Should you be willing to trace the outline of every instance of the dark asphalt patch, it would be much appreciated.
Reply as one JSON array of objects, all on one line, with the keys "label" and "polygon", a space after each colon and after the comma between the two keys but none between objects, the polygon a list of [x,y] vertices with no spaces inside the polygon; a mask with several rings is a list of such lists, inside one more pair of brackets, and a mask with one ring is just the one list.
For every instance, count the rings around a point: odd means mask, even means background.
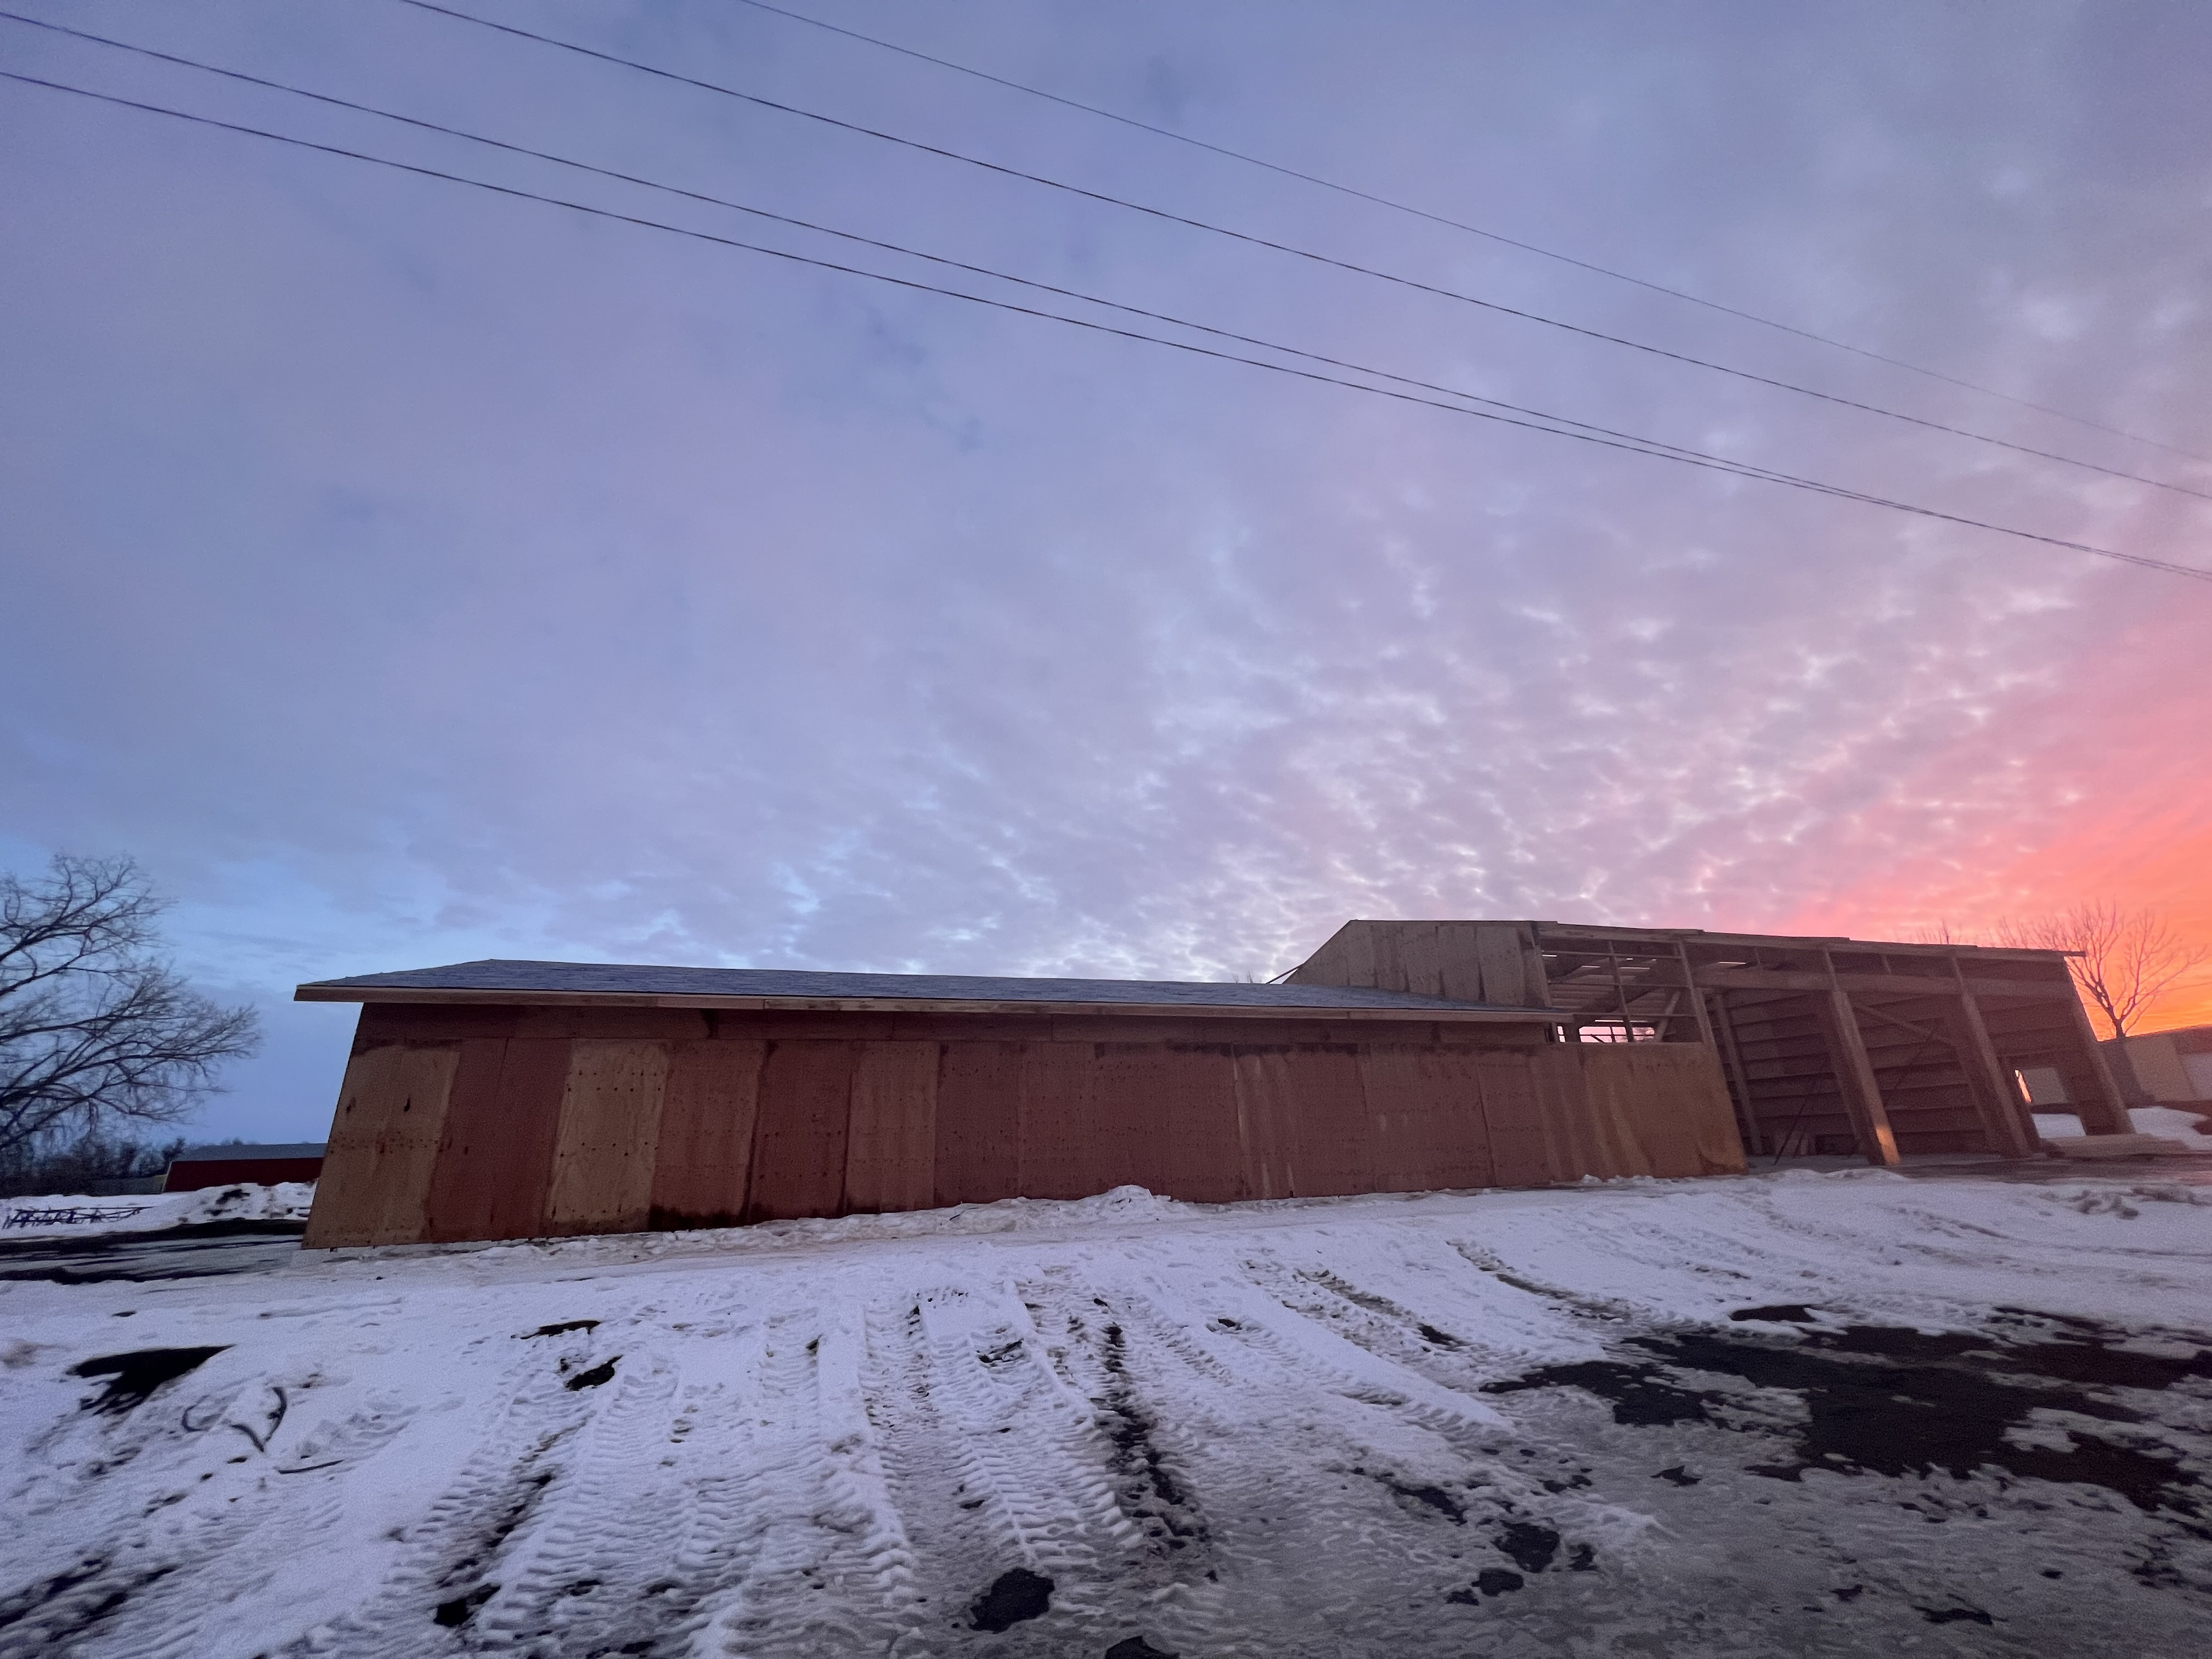
[{"label": "dark asphalt patch", "polygon": [[1002,1574],[975,1603],[970,1612],[975,1629],[996,1633],[1010,1629],[1014,1624],[1037,1618],[1048,1610],[1054,1581],[1025,1569],[1018,1567]]},{"label": "dark asphalt patch", "polygon": [[1526,1582],[1521,1574],[1504,1569],[1485,1569],[1468,1589],[1450,1592],[1446,1598],[1448,1601],[1465,1605],[1477,1604],[1483,1597],[1492,1597],[1521,1589]]},{"label": "dark asphalt patch", "polygon": [[108,1378],[102,1394],[82,1403],[84,1408],[105,1414],[125,1414],[145,1401],[159,1388],[192,1371],[216,1354],[225,1351],[226,1344],[213,1346],[149,1349],[94,1358],[71,1368],[69,1374],[81,1378]]},{"label": "dark asphalt patch", "polygon": [[[2142,1510],[2199,1516],[2198,1480],[2172,1456],[2075,1429],[2063,1449],[2012,1439],[2036,1412],[2059,1412],[2118,1425],[2143,1423],[2145,1414],[2102,1390],[2166,1390],[2187,1379],[2212,1377],[2212,1351],[2189,1346],[2185,1353],[2146,1352],[2125,1332],[2013,1312],[2008,1330],[1932,1334],[1903,1328],[1863,1325],[1807,1331],[1794,1338],[1722,1330],[1691,1330],[1632,1338],[1624,1346],[1650,1357],[1551,1366],[1484,1387],[1492,1394],[1573,1386],[1609,1401],[1617,1422],[1635,1427],[1697,1424],[1739,1431],[1742,1396],[1700,1379],[1723,1376],[1796,1395],[1807,1416],[1803,1424],[1767,1423],[1761,1431],[1795,1443],[1789,1461],[1753,1468],[1762,1476],[1796,1481],[1807,1469],[1893,1476],[1946,1473],[1962,1480],[1985,1468],[2021,1477],[2101,1486]],[[1759,1316],[1784,1310],[1745,1310]]]},{"label": "dark asphalt patch", "polygon": [[1532,1575],[1545,1571],[1557,1554],[1561,1540],[1558,1531],[1540,1523],[1516,1522],[1505,1525],[1493,1541],[1497,1548],[1524,1571]]},{"label": "dark asphalt patch", "polygon": [[278,1266],[295,1257],[305,1222],[256,1218],[209,1221],[146,1231],[0,1242],[0,1281],[44,1281],[64,1284],[165,1280],[262,1270]]},{"label": "dark asphalt patch", "polygon": [[597,1388],[611,1380],[615,1374],[617,1363],[621,1356],[614,1356],[598,1366],[580,1372],[567,1380],[564,1386],[568,1391],[576,1391],[587,1388]]},{"label": "dark asphalt patch", "polygon": [[1208,1533],[1154,1442],[1157,1424],[1136,1396],[1127,1374],[1126,1334],[1118,1322],[1103,1326],[1102,1363],[1107,1376],[1106,1389],[1093,1402],[1103,1413],[1102,1423],[1114,1448],[1112,1464],[1121,1507],[1155,1544],[1174,1551],[1207,1541]]},{"label": "dark asphalt patch", "polygon": [[1939,1625],[1956,1622],[1969,1621],[1987,1626],[1994,1624],[1993,1616],[1983,1610],[1961,1607],[1939,1609],[1915,1607],[1927,1622]]},{"label": "dark asphalt patch", "polygon": [[[1464,1523],[1465,1508],[1446,1491],[1434,1485],[1405,1483],[1385,1473],[1370,1476],[1395,1495],[1419,1504],[1445,1516],[1455,1524]],[[1368,1470],[1356,1466],[1352,1473],[1366,1476]]]},{"label": "dark asphalt patch", "polygon": [[477,1610],[499,1589],[496,1584],[480,1585],[465,1595],[438,1604],[434,1612],[434,1620],[439,1626],[450,1628],[459,1627],[469,1623]]},{"label": "dark asphalt patch", "polygon": [[587,1332],[596,1328],[601,1322],[595,1319],[581,1319],[544,1325],[531,1332],[520,1334],[520,1340],[555,1336],[579,1331]]}]

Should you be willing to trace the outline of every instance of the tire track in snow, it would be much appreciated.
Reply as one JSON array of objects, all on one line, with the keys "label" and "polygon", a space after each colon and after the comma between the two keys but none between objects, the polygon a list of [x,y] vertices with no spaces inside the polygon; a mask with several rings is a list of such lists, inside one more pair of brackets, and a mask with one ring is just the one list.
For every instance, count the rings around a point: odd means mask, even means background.
[{"label": "tire track in snow", "polygon": [[402,1555],[373,1593],[354,1609],[285,1647],[287,1654],[333,1655],[339,1659],[412,1659],[429,1652],[478,1650],[490,1627],[476,1621],[501,1586],[510,1562],[522,1562],[569,1469],[573,1442],[605,1403],[597,1389],[568,1386],[592,1366],[593,1344],[589,1336],[574,1336],[552,1351],[525,1346],[505,1370],[500,1392],[507,1396],[460,1468],[416,1522],[392,1529]]},{"label": "tire track in snow", "polygon": [[296,1443],[282,1432],[307,1411],[319,1378],[312,1368],[290,1367],[271,1375],[227,1379],[197,1393],[164,1389],[120,1419],[69,1413],[35,1443],[51,1456],[74,1442],[85,1456],[36,1474],[19,1494],[28,1532],[59,1531],[69,1511],[95,1498],[97,1486],[128,1468],[141,1482],[157,1467],[159,1492],[141,1511],[0,1601],[0,1656],[118,1652],[144,1659],[198,1655],[227,1620],[227,1604],[267,1589],[297,1549],[325,1535],[342,1520],[341,1498],[331,1483],[291,1480],[302,1451],[319,1449],[331,1467],[364,1458],[401,1431],[414,1412],[392,1403],[355,1412],[322,1443],[319,1431]]},{"label": "tire track in snow", "polygon": [[[1589,1565],[1595,1548],[1643,1532],[1643,1518],[1573,1496],[1570,1486],[1588,1484],[1565,1451],[1516,1444],[1516,1430],[1488,1403],[1404,1367],[1395,1357],[1351,1342],[1338,1322],[1283,1305],[1267,1288],[1297,1275],[1285,1263],[1254,1252],[1241,1259],[1242,1273],[1207,1278],[1188,1291],[1160,1276],[1103,1291],[1127,1337],[1130,1371],[1180,1441],[1176,1461],[1218,1524],[1213,1546],[1224,1592],[1224,1609],[1185,1650],[1214,1651],[1225,1634],[1260,1651],[1305,1650],[1316,1630],[1359,1630],[1363,1651],[1455,1651],[1483,1626],[1470,1585],[1481,1570],[1505,1566],[1499,1540],[1558,1533],[1558,1566]],[[1551,1481],[1508,1452],[1543,1455],[1568,1479]],[[1343,1298],[1339,1304],[1365,1318],[1374,1310]],[[1583,1595],[1598,1591],[1595,1579],[1576,1579]],[[1367,1408],[1347,1415],[1346,1399]]]},{"label": "tire track in snow", "polygon": [[[683,1615],[682,1581],[664,1571],[663,1540],[687,1530],[692,1500],[665,1456],[678,1381],[662,1358],[643,1345],[626,1341],[616,1371],[586,1421],[568,1438],[562,1478],[545,1493],[537,1523],[518,1534],[500,1565],[500,1587],[471,1620],[471,1644],[509,1647],[545,1656],[621,1652],[642,1655],[664,1650],[663,1634]],[[572,1367],[564,1385],[589,1372]]]},{"label": "tire track in snow", "polygon": [[[1006,1572],[1024,1571],[1053,1581],[1048,1610],[1007,1629],[993,1650],[1011,1655],[1061,1654],[1112,1644],[1109,1630],[1126,1601],[1144,1555],[1141,1534],[1117,1509],[1106,1470],[1106,1443],[1089,1401],[1066,1386],[1046,1352],[1047,1339],[1012,1285],[1000,1281],[933,1288],[915,1297],[895,1327],[915,1411],[902,1428],[896,1457],[909,1503],[951,1503],[946,1549],[933,1535],[925,1568],[934,1630],[969,1631],[977,1601]],[[934,1493],[914,1474],[930,1459],[941,1459],[952,1480]]]},{"label": "tire track in snow", "polygon": [[758,1431],[750,1435],[751,1463],[719,1493],[729,1541],[707,1552],[725,1562],[722,1582],[707,1605],[693,1650],[768,1659],[892,1652],[917,1620],[912,1549],[890,1498],[860,1384],[863,1339],[860,1315],[841,1308],[825,1322],[815,1310],[789,1311],[769,1319],[761,1356]]}]

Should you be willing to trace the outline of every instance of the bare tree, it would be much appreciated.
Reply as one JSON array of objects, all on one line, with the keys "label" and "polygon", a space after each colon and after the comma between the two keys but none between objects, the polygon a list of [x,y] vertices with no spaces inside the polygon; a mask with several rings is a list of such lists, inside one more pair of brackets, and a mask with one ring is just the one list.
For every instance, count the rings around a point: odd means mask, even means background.
[{"label": "bare tree", "polygon": [[2115,1038],[2126,1037],[2137,1020],[2162,994],[2212,957],[2212,951],[2177,934],[2164,917],[2153,909],[2124,910],[2109,900],[2083,903],[2063,913],[2002,921],[1996,930],[1996,942],[2008,947],[2074,951],[2069,965],[2084,999],[2104,1016]]},{"label": "bare tree", "polygon": [[213,1087],[220,1064],[253,1053],[259,1042],[258,1018],[249,1007],[224,1008],[191,990],[158,955],[157,920],[166,907],[132,860],[57,856],[45,881],[27,882],[0,873],[0,1161],[16,1162],[60,1139],[95,1133],[118,1121],[175,1122]]}]

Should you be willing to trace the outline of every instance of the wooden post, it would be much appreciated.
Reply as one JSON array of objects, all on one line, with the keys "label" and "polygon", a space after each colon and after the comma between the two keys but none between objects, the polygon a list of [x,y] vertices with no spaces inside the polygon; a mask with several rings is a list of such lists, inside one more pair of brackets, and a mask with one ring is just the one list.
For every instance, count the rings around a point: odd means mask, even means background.
[{"label": "wooden post", "polygon": [[1838,988],[1826,993],[1813,993],[1829,1048],[1833,1072],[1862,1148],[1870,1164],[1893,1167],[1900,1161],[1895,1139],[1848,993]]},{"label": "wooden post", "polygon": [[1965,1077],[1992,1151],[2010,1158],[2033,1155],[2038,1139],[2026,1107],[1997,1055],[1975,996],[1965,988],[1961,972],[1956,1023],[1962,1041],[1954,1045],[1954,1054]]},{"label": "wooden post", "polygon": [[1765,1151],[1758,1124],[1753,1097],[1724,992],[1707,992],[1717,1013],[1717,1021],[1709,1020],[1709,1024],[1717,1025],[1722,1040],[1719,1046],[1735,1087],[1740,1130],[1748,1155],[1761,1156]]},{"label": "wooden post", "polygon": [[1630,1009],[1630,1000],[1621,973],[1619,957],[1613,941],[1608,939],[1607,944],[1607,957],[1623,1025],[1623,1041],[1633,1042],[1636,1039],[1634,1023]]},{"label": "wooden post", "polygon": [[1683,976],[1682,982],[1691,1004],[1700,1042],[1717,1053],[1716,1034],[1706,1007],[1704,994],[1698,989],[1686,942],[1677,939],[1676,952]]},{"label": "wooden post", "polygon": [[2072,1102],[2087,1135],[2134,1133],[2132,1122],[2078,994],[2067,999],[2072,1025],[2081,1048],[2081,1073],[2085,1073],[2092,1098]]}]

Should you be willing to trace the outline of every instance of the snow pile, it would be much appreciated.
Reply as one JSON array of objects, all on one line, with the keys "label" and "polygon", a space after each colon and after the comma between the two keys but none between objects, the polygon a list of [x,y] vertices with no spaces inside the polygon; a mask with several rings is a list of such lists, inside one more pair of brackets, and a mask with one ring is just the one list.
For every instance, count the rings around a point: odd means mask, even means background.
[{"label": "snow pile", "polygon": [[[2205,1113],[2166,1106],[2130,1109],[2130,1116],[2135,1133],[2179,1141],[2193,1151],[2212,1151],[2212,1135],[2203,1132],[2209,1121]],[[2033,1115],[2038,1133],[2045,1140],[2083,1136],[2086,1130],[2078,1115],[2068,1113],[2039,1113]]]},{"label": "snow pile", "polygon": [[2212,1151],[2212,1135],[2203,1133],[2207,1121],[2204,1113],[2167,1106],[2131,1109],[2130,1115],[2136,1133],[2156,1135],[2180,1141],[2196,1151]]},{"label": "snow pile", "polygon": [[2212,1607],[2212,1547],[2177,1506],[2212,1474],[2200,1421],[2212,1326],[2212,1207],[2193,1187],[1797,1171],[1751,1178],[1206,1207],[1141,1193],[661,1237],[600,1238],[441,1252],[298,1253],[282,1271],[150,1283],[0,1283],[0,1654],[257,1656],[594,1655],[1371,1656],[1654,1652],[2098,1651],[2120,1629],[2139,1652],[2195,1651]]},{"label": "snow pile", "polygon": [[153,1231],[173,1227],[230,1220],[306,1220],[313,1201],[315,1183],[289,1182],[264,1185],[240,1183],[193,1191],[112,1197],[58,1194],[0,1200],[0,1242],[46,1238],[87,1238],[105,1234]]}]

